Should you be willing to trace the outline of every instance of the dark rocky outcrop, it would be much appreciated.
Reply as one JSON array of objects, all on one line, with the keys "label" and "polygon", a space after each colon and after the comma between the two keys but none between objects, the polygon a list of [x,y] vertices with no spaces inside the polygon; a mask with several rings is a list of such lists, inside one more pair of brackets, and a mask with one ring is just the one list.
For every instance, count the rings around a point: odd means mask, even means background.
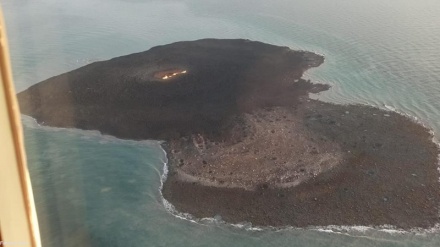
[{"label": "dark rocky outcrop", "polygon": [[43,81],[18,94],[22,112],[35,118],[39,123],[51,126],[96,130],[124,139],[165,139],[164,147],[169,155],[170,174],[163,188],[163,195],[179,210],[201,217],[220,215],[229,222],[251,222],[258,225],[284,226],[289,225],[301,226],[338,224],[347,225],[378,225],[389,224],[404,228],[432,226],[439,221],[440,192],[437,156],[439,152],[428,129],[398,114],[360,105],[336,105],[309,99],[308,94],[327,90],[328,86],[304,80],[302,76],[307,69],[318,66],[325,60],[322,56],[309,52],[244,40],[223,40],[207,39],[155,47],[148,51],[94,63],[70,72]]}]

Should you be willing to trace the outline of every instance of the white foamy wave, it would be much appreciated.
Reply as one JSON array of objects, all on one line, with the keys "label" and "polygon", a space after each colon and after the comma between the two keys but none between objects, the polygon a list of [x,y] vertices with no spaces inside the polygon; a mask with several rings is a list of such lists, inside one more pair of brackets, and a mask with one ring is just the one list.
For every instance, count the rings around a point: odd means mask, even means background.
[{"label": "white foamy wave", "polygon": [[390,229],[382,229],[381,231],[394,235],[397,235],[409,233],[407,232],[402,230]]},{"label": "white foamy wave", "polygon": [[309,227],[308,229],[322,232],[340,234],[345,234],[358,232],[359,233],[365,233],[370,230],[372,230],[375,228],[368,226],[344,226],[330,225],[328,226],[321,226]]},{"label": "white foamy wave", "polygon": [[264,231],[264,228],[260,227],[256,227],[252,226],[253,225],[249,222],[243,222],[245,223],[230,224],[231,226],[242,229],[250,231]]},{"label": "white foamy wave", "polygon": [[362,233],[364,234],[368,232],[375,231],[381,232],[393,235],[413,234],[416,235],[437,234],[440,233],[440,222],[432,227],[427,229],[423,228],[412,228],[408,230],[402,229],[392,225],[370,226],[340,226],[334,225],[315,227],[311,227],[307,229],[323,232],[339,234],[346,234],[348,235],[356,233]]},{"label": "white foamy wave", "polygon": [[166,210],[169,212],[174,216],[183,220],[187,220],[193,223],[199,223],[198,221],[194,220],[194,218],[191,214],[187,213],[178,212],[173,205],[169,202],[162,196],[162,201]]},{"label": "white foamy wave", "polygon": [[162,147],[161,149],[164,155],[165,159],[163,162],[163,170],[161,176],[159,189],[159,193],[162,201],[162,203],[165,209],[174,216],[178,218],[183,220],[187,220],[194,223],[198,223],[191,214],[187,213],[183,213],[176,210],[174,206],[169,201],[165,199],[162,192],[163,188],[163,186],[168,176],[169,169],[168,168],[168,159],[166,153],[166,152]]},{"label": "white foamy wave", "polygon": [[389,110],[395,112],[397,112],[397,109],[391,106],[384,104],[384,107]]},{"label": "white foamy wave", "polygon": [[320,232],[330,233],[334,233],[333,230],[327,229],[315,229]]}]

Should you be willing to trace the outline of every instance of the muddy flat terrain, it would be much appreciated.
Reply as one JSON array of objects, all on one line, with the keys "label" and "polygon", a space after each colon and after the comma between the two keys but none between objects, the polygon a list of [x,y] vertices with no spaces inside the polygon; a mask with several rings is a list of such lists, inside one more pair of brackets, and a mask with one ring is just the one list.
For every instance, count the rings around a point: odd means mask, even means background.
[{"label": "muddy flat terrain", "polygon": [[226,221],[234,223],[245,221],[264,226],[355,225],[394,225],[402,228],[429,227],[439,222],[440,189],[437,157],[439,152],[428,129],[399,114],[361,105],[337,105],[309,99],[309,94],[327,90],[328,85],[316,84],[301,78],[304,72],[323,63],[325,58],[317,54],[246,40],[226,40],[206,39],[155,47],[147,51],[92,64],[41,82],[18,94],[22,112],[35,118],[39,123],[51,126],[96,130],[124,139],[150,139],[165,140],[164,147],[168,154],[170,174],[163,187],[163,196],[180,211],[190,213],[197,217],[211,217],[219,215]]}]

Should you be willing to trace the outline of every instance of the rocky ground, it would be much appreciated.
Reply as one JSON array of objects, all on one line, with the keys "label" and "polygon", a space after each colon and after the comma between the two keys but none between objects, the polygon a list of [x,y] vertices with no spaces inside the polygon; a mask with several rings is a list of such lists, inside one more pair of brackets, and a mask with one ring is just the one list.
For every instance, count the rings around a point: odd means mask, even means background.
[{"label": "rocky ground", "polygon": [[39,123],[51,126],[96,130],[125,139],[152,139],[165,140],[164,147],[168,153],[170,174],[163,188],[163,196],[180,211],[190,213],[197,217],[211,217],[220,215],[224,220],[235,223],[245,221],[264,226],[353,225],[378,225],[389,224],[404,228],[432,226],[439,221],[440,190],[437,158],[439,151],[427,129],[404,116],[367,106],[330,104],[310,99],[307,95],[329,89],[326,85],[312,83],[302,79],[303,72],[322,63],[324,58],[313,53],[246,40],[223,40],[207,39],[155,47],[147,51],[92,64],[41,82],[18,94],[21,111],[35,118]]},{"label": "rocky ground", "polygon": [[439,187],[436,156],[438,149],[430,140],[431,136],[426,129],[398,114],[364,106],[340,106],[312,100],[306,100],[292,109],[270,108],[245,116],[245,138],[235,144],[223,143],[213,144],[209,140],[202,146],[188,140],[173,142],[168,146],[171,170],[163,191],[165,198],[171,201],[179,211],[188,212],[198,217],[212,217],[219,214],[226,221],[235,223],[247,221],[257,225],[283,226],[338,225],[394,225],[402,228],[429,227],[439,222]]}]

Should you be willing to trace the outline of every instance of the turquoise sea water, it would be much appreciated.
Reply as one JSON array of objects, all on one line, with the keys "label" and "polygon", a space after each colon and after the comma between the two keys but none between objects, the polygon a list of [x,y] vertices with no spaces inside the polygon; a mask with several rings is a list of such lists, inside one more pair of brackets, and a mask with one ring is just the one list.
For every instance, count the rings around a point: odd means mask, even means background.
[{"label": "turquoise sea water", "polygon": [[[94,61],[146,50],[154,46],[179,41],[211,37],[220,38],[246,38],[298,49],[311,50],[325,55],[326,61],[324,65],[307,73],[308,78],[331,84],[332,89],[315,97],[328,101],[342,103],[360,103],[392,108],[416,117],[440,135],[440,0],[391,0],[387,1],[371,0],[299,0],[295,1],[283,0],[264,1],[250,0],[151,1],[137,0],[42,0],[38,1],[16,0],[3,0],[1,4],[7,23],[16,88],[20,91],[44,79],[76,68]],[[174,217],[164,207],[159,191],[165,156],[157,141],[136,142],[120,140],[85,131],[39,127],[31,118],[23,117],[27,152],[44,246],[316,246],[440,246],[440,231],[417,233],[404,233],[396,231],[381,231],[359,227],[335,230],[297,229],[251,231],[216,222],[198,224]]]}]

